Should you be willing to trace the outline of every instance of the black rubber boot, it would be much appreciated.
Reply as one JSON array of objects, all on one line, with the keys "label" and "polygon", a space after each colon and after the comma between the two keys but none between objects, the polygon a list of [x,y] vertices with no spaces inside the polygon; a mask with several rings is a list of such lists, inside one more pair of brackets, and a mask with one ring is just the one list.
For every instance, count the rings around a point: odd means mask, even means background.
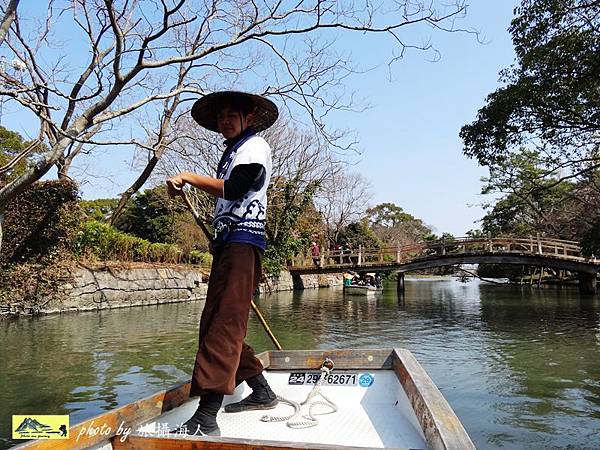
[{"label": "black rubber boot", "polygon": [[226,405],[224,411],[228,413],[239,412],[251,410],[258,410],[271,409],[275,408],[278,403],[277,397],[271,389],[262,373],[261,373],[245,381],[251,387],[253,391],[249,396],[238,402]]},{"label": "black rubber boot", "polygon": [[220,430],[216,420],[217,414],[221,406],[224,396],[213,392],[209,392],[201,396],[198,408],[191,418],[171,433],[179,434],[216,436],[220,436]]}]

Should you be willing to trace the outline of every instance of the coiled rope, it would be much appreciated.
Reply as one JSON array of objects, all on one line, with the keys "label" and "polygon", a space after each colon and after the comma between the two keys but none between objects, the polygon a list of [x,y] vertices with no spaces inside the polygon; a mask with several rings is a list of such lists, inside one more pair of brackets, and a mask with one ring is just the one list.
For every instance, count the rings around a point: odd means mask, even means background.
[{"label": "coiled rope", "polygon": [[[280,402],[290,405],[294,408],[294,413],[286,416],[278,416],[264,415],[260,420],[264,422],[285,422],[288,427],[296,429],[307,428],[318,425],[318,420],[315,416],[335,413],[338,409],[337,405],[320,391],[323,384],[333,368],[333,362],[327,358],[321,366],[319,379],[304,401],[300,403],[278,396],[277,397]],[[313,410],[318,406],[324,406],[330,409],[329,411],[317,413]],[[301,416],[302,406],[308,405],[308,413]],[[317,396],[321,396],[323,400],[310,401]]]}]

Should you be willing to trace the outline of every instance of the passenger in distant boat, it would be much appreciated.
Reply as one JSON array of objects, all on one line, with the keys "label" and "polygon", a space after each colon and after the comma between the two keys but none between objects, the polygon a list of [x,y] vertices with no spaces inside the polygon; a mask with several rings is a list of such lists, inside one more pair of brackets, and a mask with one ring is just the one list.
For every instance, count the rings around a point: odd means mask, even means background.
[{"label": "passenger in distant boat", "polygon": [[241,92],[226,91],[206,95],[194,103],[191,116],[202,127],[222,134],[225,139],[225,150],[218,165],[216,178],[184,172],[169,179],[167,184],[170,195],[178,195],[186,183],[217,197],[213,223],[215,234],[212,249],[213,259],[206,301],[200,321],[199,341],[189,397],[200,395],[199,405],[194,415],[175,432],[192,434],[221,435],[216,418],[225,395],[232,394],[236,386],[245,381],[253,390],[252,394],[239,402],[225,406],[225,412],[275,408],[278,401],[263,375],[263,367],[251,347],[244,342],[251,300],[261,278],[262,270],[261,262],[265,246],[264,228],[266,215],[267,191],[271,174],[271,150],[267,142],[255,133],[270,127],[278,117],[277,106],[266,98]]},{"label": "passenger in distant boat", "polygon": [[343,275],[343,282],[344,286],[348,286],[352,285],[353,279],[354,278],[352,274],[347,272],[346,271]]},{"label": "passenger in distant boat", "polygon": [[358,275],[357,274],[356,281],[357,279],[356,284],[360,286],[364,286],[366,284],[365,281],[364,274],[362,273]]}]

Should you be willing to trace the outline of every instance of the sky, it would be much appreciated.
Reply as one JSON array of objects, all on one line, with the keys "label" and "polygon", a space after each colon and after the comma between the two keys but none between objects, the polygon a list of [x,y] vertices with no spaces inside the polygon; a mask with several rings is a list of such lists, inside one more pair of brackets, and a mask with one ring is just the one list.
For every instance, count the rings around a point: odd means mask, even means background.
[{"label": "sky", "polygon": [[345,115],[348,126],[357,130],[362,150],[362,159],[357,167],[363,175],[370,179],[373,186],[374,203],[393,202],[411,214],[421,219],[438,233],[448,232],[461,237],[470,229],[478,228],[484,212],[479,205],[489,199],[479,195],[481,188],[481,177],[489,174],[486,170],[464,156],[459,131],[462,126],[475,120],[478,110],[484,105],[485,97],[499,87],[499,71],[513,64],[515,56],[508,29],[517,0],[471,0],[466,19],[460,22],[460,26],[478,29],[483,45],[474,36],[465,34],[438,34],[433,37],[433,43],[442,55],[438,62],[429,62],[423,54],[411,53],[395,67],[393,82],[388,81],[386,66],[371,74],[357,86],[369,100],[373,108],[359,116]]},{"label": "sky", "polygon": [[[484,105],[485,97],[499,87],[499,72],[514,63],[514,52],[508,30],[517,0],[470,0],[466,18],[456,24],[462,28],[476,29],[480,34],[479,39],[467,33],[431,33],[431,43],[440,53],[441,59],[431,62],[431,55],[411,50],[392,67],[391,75],[385,62],[390,51],[376,39],[368,39],[361,35],[349,35],[342,44],[351,50],[353,59],[363,67],[376,67],[369,72],[351,77],[347,82],[347,90],[353,91],[371,106],[361,113],[340,112],[331,116],[331,127],[349,129],[359,141],[360,155],[354,168],[371,182],[373,197],[371,205],[386,202],[395,203],[414,216],[421,219],[437,233],[448,232],[461,237],[469,230],[476,228],[484,212],[479,205],[486,200],[480,194],[482,177],[488,172],[463,155],[459,132],[461,127],[475,119],[478,109]],[[105,147],[88,158],[76,160],[77,174],[84,174],[81,189],[83,199],[115,197],[127,188],[135,178],[137,172],[131,167],[132,153],[127,149]],[[35,123],[13,106],[4,105],[2,125],[28,136],[35,132]],[[20,3],[23,9],[31,8],[35,3],[31,0]],[[426,36],[411,36],[412,41]],[[53,178],[53,172],[45,178]]]}]

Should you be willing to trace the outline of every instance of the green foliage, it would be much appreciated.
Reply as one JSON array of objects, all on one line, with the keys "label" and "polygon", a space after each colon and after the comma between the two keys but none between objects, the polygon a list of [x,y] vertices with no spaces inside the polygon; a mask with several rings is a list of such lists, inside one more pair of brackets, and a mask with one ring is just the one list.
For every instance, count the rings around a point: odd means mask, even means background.
[{"label": "green foliage", "polygon": [[593,255],[600,258],[600,217],[596,217],[591,226],[583,235],[581,241],[582,252],[584,255],[589,257]]},{"label": "green foliage", "polygon": [[204,252],[197,250],[192,250],[186,255],[187,263],[199,265],[206,267],[210,267],[212,263],[212,255],[208,252]]},{"label": "green foliage", "polygon": [[123,213],[117,220],[115,226],[120,230],[151,242],[164,243],[174,243],[176,239],[176,231],[175,224],[177,215],[186,213],[185,206],[180,202],[176,202],[169,199],[165,187],[162,185],[137,194],[129,201]]},{"label": "green foliage", "polygon": [[29,312],[36,312],[45,304],[59,297],[58,289],[61,284],[70,280],[73,261],[71,250],[80,220],[81,214],[77,201],[78,191],[76,184],[68,180],[36,182],[9,204],[5,213],[4,229],[5,233],[0,258],[0,303],[10,303],[13,309]]},{"label": "green foliage", "polygon": [[455,236],[450,233],[446,232],[445,232],[438,238],[446,242],[452,242],[456,240]]},{"label": "green foliage", "polygon": [[466,232],[466,237],[473,239],[481,239],[486,237],[486,233],[479,229],[472,229]]},{"label": "green foliage", "polygon": [[519,279],[528,274],[531,269],[530,267],[526,266],[506,264],[480,264],[477,269],[477,275],[483,278],[507,278],[514,281]]},{"label": "green foliage", "polygon": [[352,223],[341,229],[338,238],[339,244],[352,244],[353,248],[358,248],[359,245],[366,249],[376,249],[381,248],[382,244],[369,225],[369,224],[366,218],[361,221]]},{"label": "green foliage", "polygon": [[171,244],[153,243],[141,238],[127,234],[116,229],[105,223],[91,220],[83,223],[75,241],[76,256],[106,260],[153,262],[166,262],[175,263],[179,261],[181,252],[177,246]]},{"label": "green foliage", "polygon": [[[9,163],[12,159],[21,153],[31,142],[23,140],[22,136],[18,133],[0,126],[0,168]],[[0,174],[0,182],[8,183],[23,173],[32,159],[37,155],[45,150],[45,146],[41,144],[33,148],[26,157],[20,160],[14,167],[3,174]]]},{"label": "green foliage", "polygon": [[482,222],[482,229],[493,234],[529,235],[539,233],[554,237],[578,240],[592,225],[593,214],[600,206],[600,192],[598,188],[600,161],[600,2],[581,0],[522,0],[510,28],[517,57],[516,65],[501,72],[502,87],[490,94],[474,122],[463,127],[460,134],[464,142],[464,153],[490,169],[490,177],[484,180],[483,193],[501,193],[502,197],[487,206],[488,211]]},{"label": "green foliage", "polygon": [[105,199],[85,200],[80,201],[80,205],[84,213],[88,220],[108,221],[118,204],[118,199],[114,198]]},{"label": "green foliage", "polygon": [[400,207],[392,203],[383,203],[377,205],[374,207],[367,210],[366,214],[370,225],[376,227],[378,226],[391,228],[405,222],[416,220],[413,216],[407,213]]},{"label": "green foliage", "polygon": [[386,246],[409,245],[426,239],[432,235],[431,229],[424,224],[422,220],[416,218],[410,214],[406,213],[402,208],[392,203],[382,203],[366,211],[366,219],[371,226],[371,230],[379,242],[381,246]]},{"label": "green foliage", "polygon": [[4,235],[0,257],[0,263],[7,264],[11,263],[38,262],[49,256],[69,248],[76,232],[81,213],[77,203],[78,197],[78,187],[74,182],[67,180],[55,180],[35,183],[11,202],[7,207],[3,224]]},{"label": "green foliage", "polygon": [[576,183],[566,181],[559,183],[554,178],[544,178],[539,152],[521,149],[517,152],[510,155],[501,163],[490,169],[490,177],[483,179],[485,183],[482,194],[501,192],[503,196],[496,200],[494,204],[485,205],[487,212],[482,221],[482,230],[493,235],[505,235],[528,236],[538,233],[569,239],[579,239],[582,229],[588,227],[585,211],[586,207],[580,200],[593,200],[594,193],[580,182]]},{"label": "green foliage", "polygon": [[505,85],[488,96],[484,107],[479,110],[477,118],[473,123],[463,127],[460,134],[464,142],[464,151],[466,155],[477,159],[481,165],[495,166],[505,161],[510,152],[531,144],[543,149],[545,167],[555,169],[568,167],[577,174],[599,164],[598,153],[600,142],[600,68],[599,60],[600,48],[600,3],[583,0],[523,0],[511,25],[510,30],[517,55],[517,64],[501,73],[501,79]]},{"label": "green foliage", "polygon": [[267,228],[267,246],[263,261],[263,267],[268,274],[277,275],[284,268],[286,264],[293,256],[306,250],[309,246],[314,230],[309,221],[301,221],[302,217],[312,210],[314,215],[314,207],[312,201],[317,184],[313,182],[300,191],[296,180],[280,180],[278,184],[272,188],[270,205],[268,209]]},{"label": "green foliage", "polygon": [[[116,202],[110,199],[85,202],[79,202],[77,185],[68,180],[35,183],[10,203],[5,212],[4,237],[0,259],[0,302],[10,304],[12,309],[36,313],[48,303],[60,299],[60,286],[70,281],[72,269],[76,264],[76,258],[110,261],[129,261],[170,263],[185,262],[210,266],[212,255],[195,249],[184,255],[177,245],[156,243],[122,232],[101,221],[105,219],[105,214]],[[85,214],[101,219],[83,221]]]},{"label": "green foliage", "polygon": [[272,275],[278,275],[280,271],[284,269],[286,264],[293,256],[304,252],[309,246],[309,238],[291,238],[280,241],[277,245],[268,244],[264,254],[263,263],[263,267],[266,273]]}]

